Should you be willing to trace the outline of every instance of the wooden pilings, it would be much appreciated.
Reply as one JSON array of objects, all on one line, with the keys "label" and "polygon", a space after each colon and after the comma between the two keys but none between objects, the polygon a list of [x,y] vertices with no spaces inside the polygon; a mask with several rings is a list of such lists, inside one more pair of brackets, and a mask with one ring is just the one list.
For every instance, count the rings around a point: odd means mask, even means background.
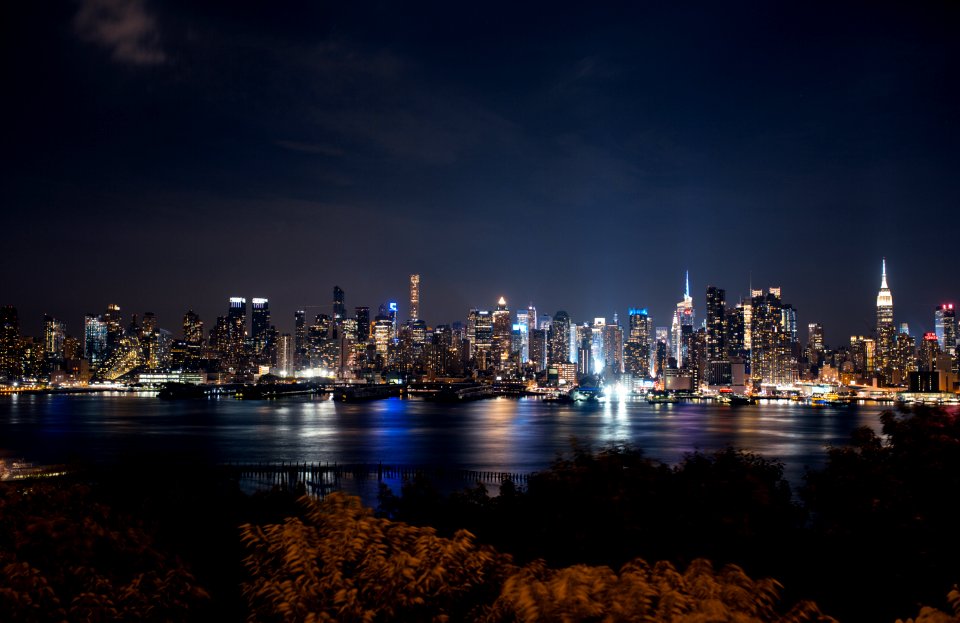
[{"label": "wooden pilings", "polygon": [[260,462],[256,463],[230,463],[222,466],[230,475],[240,481],[247,481],[259,486],[254,488],[278,486],[294,487],[298,483],[303,483],[308,492],[321,496],[330,491],[342,489],[342,480],[363,481],[373,479],[380,480],[412,480],[420,476],[425,477],[438,483],[452,484],[458,482],[469,484],[479,483],[497,485],[508,479],[519,486],[527,483],[528,475],[524,473],[454,469],[432,466],[422,466],[378,463],[374,464],[350,464],[307,462]]}]

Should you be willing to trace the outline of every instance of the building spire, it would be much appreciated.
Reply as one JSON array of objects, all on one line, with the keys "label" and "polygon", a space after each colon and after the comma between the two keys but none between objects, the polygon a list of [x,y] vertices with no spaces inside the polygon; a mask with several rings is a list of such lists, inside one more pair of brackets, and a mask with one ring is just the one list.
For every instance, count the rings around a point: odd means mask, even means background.
[{"label": "building spire", "polygon": [[689,298],[690,297],[689,276],[689,270],[686,271],[685,288],[685,298]]},{"label": "building spire", "polygon": [[885,260],[885,256],[882,260],[882,278],[881,289],[888,289],[888,287],[886,277]]}]

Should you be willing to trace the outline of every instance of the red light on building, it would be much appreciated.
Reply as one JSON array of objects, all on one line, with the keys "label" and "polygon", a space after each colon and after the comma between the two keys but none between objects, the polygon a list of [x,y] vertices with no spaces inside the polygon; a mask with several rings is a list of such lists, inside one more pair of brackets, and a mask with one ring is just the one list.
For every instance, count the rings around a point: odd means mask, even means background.
[{"label": "red light on building", "polygon": [[937,341],[937,337],[935,333],[933,332],[926,332],[923,339],[926,341]]}]

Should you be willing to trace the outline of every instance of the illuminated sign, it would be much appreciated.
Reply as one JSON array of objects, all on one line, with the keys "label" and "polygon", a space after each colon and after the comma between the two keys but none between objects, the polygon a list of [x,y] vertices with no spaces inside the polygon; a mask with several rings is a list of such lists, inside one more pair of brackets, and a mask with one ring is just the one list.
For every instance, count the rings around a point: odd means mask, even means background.
[{"label": "illuminated sign", "polygon": [[634,309],[636,308],[629,308],[629,315],[641,315],[645,316],[649,315],[648,308]]},{"label": "illuminated sign", "polygon": [[231,297],[229,300],[232,306],[233,305],[241,305],[246,303],[246,299],[245,298],[237,297]]},{"label": "illuminated sign", "polygon": [[264,305],[268,303],[268,299],[264,298],[253,298],[252,300],[252,304],[255,305]]},{"label": "illuminated sign", "polygon": [[395,312],[399,309],[396,302],[389,302],[388,307],[390,311]]}]

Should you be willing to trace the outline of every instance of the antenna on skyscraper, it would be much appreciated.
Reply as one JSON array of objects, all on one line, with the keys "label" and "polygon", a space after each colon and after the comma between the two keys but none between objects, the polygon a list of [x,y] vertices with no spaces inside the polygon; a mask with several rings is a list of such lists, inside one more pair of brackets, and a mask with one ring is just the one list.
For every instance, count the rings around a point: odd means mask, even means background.
[{"label": "antenna on skyscraper", "polygon": [[686,270],[685,287],[685,297],[688,298],[690,297],[689,276],[689,270]]}]

